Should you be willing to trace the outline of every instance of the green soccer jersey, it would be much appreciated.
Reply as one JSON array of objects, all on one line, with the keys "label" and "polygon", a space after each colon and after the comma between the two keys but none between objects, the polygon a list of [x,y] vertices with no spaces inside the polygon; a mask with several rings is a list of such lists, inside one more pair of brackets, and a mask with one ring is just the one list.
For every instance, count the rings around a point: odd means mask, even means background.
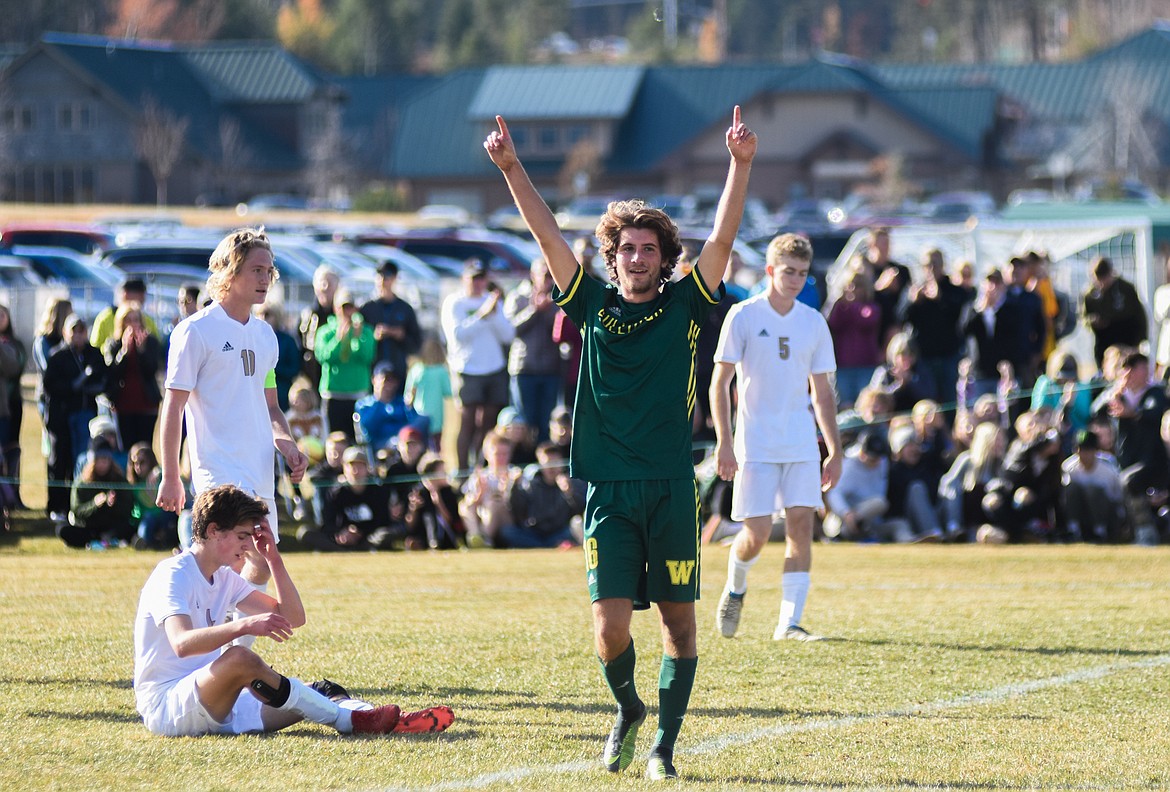
[{"label": "green soccer jersey", "polygon": [[666,284],[658,298],[646,303],[625,302],[615,286],[600,283],[579,268],[566,291],[554,290],[553,298],[582,332],[583,346],[576,396],[570,460],[571,475],[589,481],[649,480],[692,477],[692,415],[695,399],[695,354],[697,337],[708,312],[722,297],[722,285],[713,293],[704,286],[696,270],[679,281]]}]

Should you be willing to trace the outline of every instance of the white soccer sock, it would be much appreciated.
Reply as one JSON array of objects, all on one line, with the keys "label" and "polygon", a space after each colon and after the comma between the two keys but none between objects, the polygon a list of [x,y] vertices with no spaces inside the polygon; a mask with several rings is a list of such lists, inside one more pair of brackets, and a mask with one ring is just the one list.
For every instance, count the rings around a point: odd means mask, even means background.
[{"label": "white soccer sock", "polygon": [[747,575],[752,566],[758,561],[759,557],[746,561],[740,560],[737,555],[736,548],[733,544],[729,554],[727,587],[733,593],[740,596],[747,592]]},{"label": "white soccer sock", "polygon": [[340,707],[333,701],[309,687],[296,678],[288,678],[291,688],[289,698],[281,708],[298,713],[307,720],[336,728],[340,733],[352,733],[351,711]]},{"label": "white soccer sock", "polygon": [[810,584],[810,574],[806,572],[787,572],[782,575],[782,601],[779,622],[780,627],[785,629],[799,624],[801,619]]},{"label": "white soccer sock", "polygon": [[356,698],[348,698],[335,702],[341,709],[353,711],[362,711],[371,710],[375,708],[373,704]]}]

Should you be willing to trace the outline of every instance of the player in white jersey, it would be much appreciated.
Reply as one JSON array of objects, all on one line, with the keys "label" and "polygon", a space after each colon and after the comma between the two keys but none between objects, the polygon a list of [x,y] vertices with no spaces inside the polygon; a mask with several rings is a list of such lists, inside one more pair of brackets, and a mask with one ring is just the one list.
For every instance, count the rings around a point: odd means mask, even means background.
[{"label": "player in white jersey", "polygon": [[[749,571],[771,535],[773,512],[784,509],[786,545],[780,618],[773,639],[816,640],[799,624],[808,592],[814,510],[822,505],[822,490],[832,487],[840,476],[843,457],[836,419],[835,397],[828,377],[836,368],[830,331],[822,314],[795,300],[807,281],[812,255],[811,243],[802,235],[784,234],[772,239],[767,251],[767,289],[759,295],[733,306],[724,322],[714,358],[716,367],[709,391],[717,439],[717,472],[725,481],[734,478],[732,518],[745,522],[730,551],[727,583],[717,608],[716,623],[723,637],[732,637],[738,628]],[[733,376],[737,378],[738,404],[733,444],[729,392]],[[815,425],[819,426],[828,452],[822,466]]]},{"label": "player in white jersey", "polygon": [[[193,542],[189,550],[160,562],[143,588],[134,627],[135,652],[134,679],[136,706],[147,728],[156,735],[177,736],[276,731],[304,719],[334,727],[342,733],[436,732],[446,729],[455,719],[450,707],[436,707],[404,715],[396,705],[356,709],[339,704],[299,680],[278,674],[250,649],[227,645],[243,636],[266,636],[280,643],[305,623],[305,612],[298,592],[286,569],[265,516],[269,505],[231,484],[206,489],[196,497],[192,518]],[[257,591],[229,568],[247,549],[263,556],[272,575],[276,596]],[[236,607],[246,616],[228,620],[229,609]]]},{"label": "player in white jersey", "polygon": [[[179,473],[179,450],[183,417],[187,420],[195,494],[217,484],[235,484],[264,499],[270,505],[268,521],[279,541],[274,498],[273,447],[280,451],[288,465],[293,483],[299,482],[307,466],[307,457],[298,449],[277,399],[274,370],[278,355],[277,339],[269,324],[252,315],[253,306],[263,304],[274,281],[278,278],[269,241],[262,229],[240,229],[223,238],[209,260],[208,292],[215,302],[180,323],[172,333],[161,419],[161,479],[157,500],[159,508],[179,512],[184,506],[185,494]],[[262,556],[249,551],[239,572],[246,580],[262,588],[270,574]]]}]

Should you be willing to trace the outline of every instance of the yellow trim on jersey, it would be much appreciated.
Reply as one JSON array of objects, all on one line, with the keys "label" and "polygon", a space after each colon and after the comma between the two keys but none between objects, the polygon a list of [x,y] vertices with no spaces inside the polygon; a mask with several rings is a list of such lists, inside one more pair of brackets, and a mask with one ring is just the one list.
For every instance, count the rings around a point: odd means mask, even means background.
[{"label": "yellow trim on jersey", "polygon": [[584,275],[583,267],[579,264],[568,289],[564,293],[561,299],[554,301],[556,305],[562,307],[572,300],[578,287],[580,284]]},{"label": "yellow trim on jersey", "polygon": [[[705,285],[697,267],[691,269],[691,276],[696,282],[699,288],[700,292],[709,303],[714,304],[718,304],[719,300],[715,299]],[[719,284],[717,284],[716,290],[717,292]]]},{"label": "yellow trim on jersey", "polygon": [[687,338],[690,351],[691,364],[688,378],[687,397],[687,411],[688,417],[693,417],[693,412],[696,399],[697,382],[695,364],[697,353],[697,339],[702,327],[692,320],[687,334]]}]

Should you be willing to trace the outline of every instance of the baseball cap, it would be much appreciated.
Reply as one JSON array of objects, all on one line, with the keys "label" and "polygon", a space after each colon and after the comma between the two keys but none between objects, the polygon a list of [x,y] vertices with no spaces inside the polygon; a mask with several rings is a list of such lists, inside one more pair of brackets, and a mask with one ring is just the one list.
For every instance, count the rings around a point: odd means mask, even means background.
[{"label": "baseball cap", "polygon": [[105,438],[100,436],[92,439],[89,446],[88,453],[90,458],[95,458],[99,456],[103,456],[112,457],[114,453],[114,446]]},{"label": "baseball cap", "polygon": [[360,446],[354,446],[347,447],[342,456],[343,463],[349,463],[360,460],[369,463],[365,449]]},{"label": "baseball cap", "polygon": [[88,426],[89,433],[91,438],[96,438],[100,437],[106,433],[117,433],[117,428],[111,417],[100,415],[89,421]]},{"label": "baseball cap", "polygon": [[67,330],[79,326],[86,327],[87,323],[80,315],[73,313],[66,318],[63,324],[63,328]]},{"label": "baseball cap", "polygon": [[501,428],[510,426],[517,423],[521,424],[525,423],[523,419],[515,408],[511,407],[505,407],[499,412],[496,423]]},{"label": "baseball cap", "polygon": [[1100,449],[1100,439],[1096,433],[1087,429],[1081,429],[1076,436],[1076,445],[1078,449],[1091,450],[1095,451]]},{"label": "baseball cap", "polygon": [[915,439],[915,429],[911,426],[900,426],[890,432],[889,441],[889,446],[893,453],[898,454],[909,444]]},{"label": "baseball cap", "polygon": [[886,456],[889,452],[889,447],[885,438],[877,431],[870,430],[865,432],[859,437],[858,444],[862,451],[870,456]]},{"label": "baseball cap", "polygon": [[381,361],[375,365],[372,373],[373,377],[388,377],[401,378],[399,371],[395,365],[390,361]]},{"label": "baseball cap", "polygon": [[426,440],[422,431],[418,427],[408,425],[400,429],[398,433],[398,439],[400,443],[404,443],[413,440],[422,442]]}]

